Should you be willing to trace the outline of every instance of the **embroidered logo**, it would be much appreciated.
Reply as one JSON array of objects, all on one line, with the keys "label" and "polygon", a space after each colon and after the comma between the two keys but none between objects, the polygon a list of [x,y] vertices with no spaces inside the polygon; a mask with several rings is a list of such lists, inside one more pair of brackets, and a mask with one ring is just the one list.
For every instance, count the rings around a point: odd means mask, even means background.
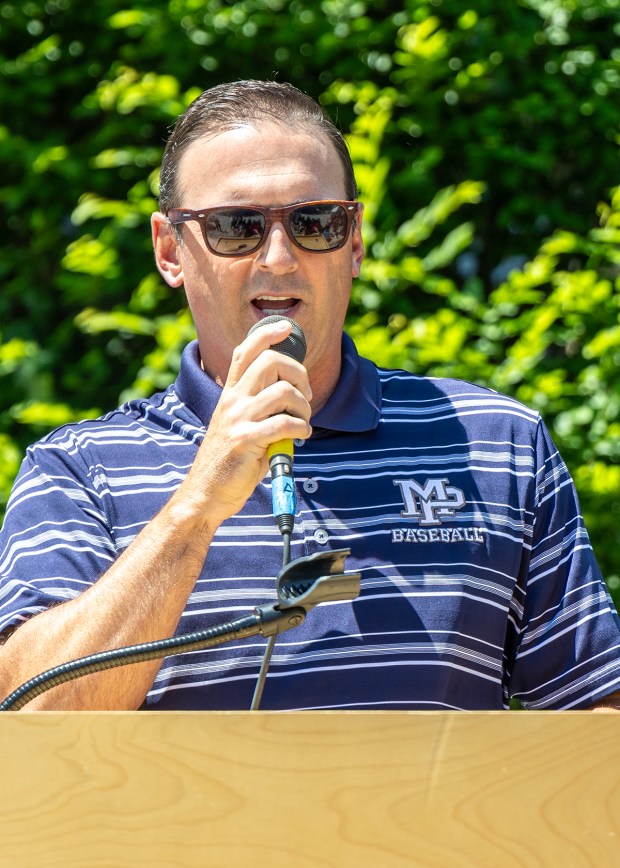
[{"label": "embroidered logo", "polygon": [[462,490],[447,484],[449,480],[445,478],[431,479],[426,480],[422,486],[414,480],[394,480],[394,484],[400,487],[406,509],[400,512],[402,517],[417,518],[421,527],[437,526],[441,524],[443,518],[453,516],[456,510],[461,509],[465,504],[465,498]]},{"label": "embroidered logo", "polygon": [[451,517],[466,504],[464,493],[461,489],[449,484],[448,478],[429,478],[422,484],[410,479],[394,480],[394,485],[399,485],[405,508],[401,513],[402,517],[416,520],[419,528],[405,527],[391,529],[392,542],[422,543],[445,542],[449,543],[466,542],[484,543],[484,528],[475,526],[471,527],[441,527],[443,520]]}]

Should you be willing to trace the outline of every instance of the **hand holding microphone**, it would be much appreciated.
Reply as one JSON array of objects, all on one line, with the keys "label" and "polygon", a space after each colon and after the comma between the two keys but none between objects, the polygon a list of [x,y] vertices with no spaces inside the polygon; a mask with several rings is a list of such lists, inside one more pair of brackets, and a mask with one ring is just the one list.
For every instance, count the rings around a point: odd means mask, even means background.
[{"label": "hand holding microphone", "polygon": [[[296,509],[296,499],[293,472],[293,462],[294,448],[292,439],[284,439],[272,443],[267,450],[272,481],[272,508],[281,534],[292,534]],[[284,316],[271,315],[258,322],[249,330],[248,335],[264,325],[284,320],[292,323],[292,332],[282,341],[271,346],[272,349],[303,363],[306,352],[306,344],[303,331],[297,322]]]},{"label": "hand holding microphone", "polygon": [[[291,474],[292,440],[275,443],[282,437],[308,437],[311,393],[307,373],[298,360],[303,358],[304,344],[301,328],[293,336],[287,333],[293,328],[290,319],[280,315],[265,318],[255,325],[258,329],[238,345],[233,354],[221,394],[191,469],[179,491],[183,503],[198,508],[205,517],[206,528],[211,535],[223,521],[239,512],[264,476],[270,460],[266,450],[270,448],[275,476],[284,475],[285,479],[278,481],[272,491],[277,513],[291,515],[284,527],[292,526],[294,488]],[[273,354],[265,351],[284,343],[289,352]],[[288,456],[288,460],[275,458],[276,454]],[[295,348],[297,359],[290,352],[291,345]],[[280,507],[280,495],[287,501]],[[215,380],[216,372],[209,372]]]}]

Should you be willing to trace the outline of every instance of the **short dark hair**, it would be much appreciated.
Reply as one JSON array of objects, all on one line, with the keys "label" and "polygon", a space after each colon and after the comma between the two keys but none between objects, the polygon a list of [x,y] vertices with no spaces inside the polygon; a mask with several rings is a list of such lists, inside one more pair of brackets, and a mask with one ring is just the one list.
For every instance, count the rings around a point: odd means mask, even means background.
[{"label": "short dark hair", "polygon": [[221,84],[205,91],[195,99],[177,121],[165,147],[160,174],[160,210],[164,212],[173,207],[182,207],[178,185],[178,165],[185,151],[196,140],[247,125],[257,125],[263,122],[271,122],[291,129],[323,134],[334,147],[342,165],[344,175],[345,195],[352,200],[357,197],[357,188],[350,154],[344,137],[319,104],[312,98],[290,84],[271,81],[246,80]]}]

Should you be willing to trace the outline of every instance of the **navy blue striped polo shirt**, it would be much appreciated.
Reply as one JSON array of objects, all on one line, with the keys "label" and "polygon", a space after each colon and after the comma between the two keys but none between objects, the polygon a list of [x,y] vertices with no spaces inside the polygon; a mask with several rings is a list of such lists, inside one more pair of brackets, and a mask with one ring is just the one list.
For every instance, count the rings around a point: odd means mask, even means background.
[{"label": "navy blue striped polo shirt", "polygon": [[[509,397],[462,381],[422,377],[398,370],[383,370],[358,355],[351,340],[344,335],[342,373],[334,394],[313,420],[313,437],[296,445],[295,470],[298,503],[291,557],[350,547],[346,568],[361,572],[361,595],[354,601],[323,604],[311,611],[303,625],[278,637],[262,698],[263,709],[503,709],[514,696],[528,708],[579,709],[620,688],[620,623],[592,553],[572,481],[539,415]],[[29,449],[15,484],[0,539],[0,631],[54,604],[75,596],[96,581],[168,499],[189,470],[222,390],[201,370],[196,342],[186,347],[176,384],[149,399],[132,401],[100,419],[64,426]],[[230,622],[275,599],[275,578],[282,564],[282,541],[271,513],[270,479],[264,479],[239,513],[218,529],[176,632],[182,634]],[[143,706],[148,709],[248,709],[267,640],[257,637],[165,659]]]}]

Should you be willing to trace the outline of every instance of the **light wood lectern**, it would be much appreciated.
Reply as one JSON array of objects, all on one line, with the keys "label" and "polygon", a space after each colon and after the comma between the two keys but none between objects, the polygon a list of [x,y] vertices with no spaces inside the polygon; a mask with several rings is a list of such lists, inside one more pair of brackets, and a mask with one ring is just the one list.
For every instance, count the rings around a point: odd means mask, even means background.
[{"label": "light wood lectern", "polygon": [[423,866],[427,868],[582,868],[620,867],[620,715],[577,712],[400,713],[180,713],[20,713],[0,714],[2,805],[0,813],[0,867],[5,868],[170,868],[269,865],[289,868]]}]

